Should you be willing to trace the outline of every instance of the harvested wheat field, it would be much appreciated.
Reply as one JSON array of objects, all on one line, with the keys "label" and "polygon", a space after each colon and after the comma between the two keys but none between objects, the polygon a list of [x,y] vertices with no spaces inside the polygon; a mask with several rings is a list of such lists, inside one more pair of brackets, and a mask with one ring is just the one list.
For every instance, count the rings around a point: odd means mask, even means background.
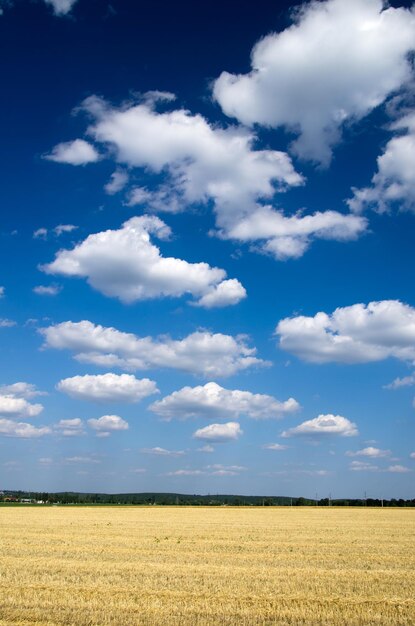
[{"label": "harvested wheat field", "polygon": [[41,625],[190,625],[326,624],[330,625],[415,624],[415,511],[406,509],[265,508],[73,507],[36,508],[0,508],[1,569],[0,574],[0,624]]}]

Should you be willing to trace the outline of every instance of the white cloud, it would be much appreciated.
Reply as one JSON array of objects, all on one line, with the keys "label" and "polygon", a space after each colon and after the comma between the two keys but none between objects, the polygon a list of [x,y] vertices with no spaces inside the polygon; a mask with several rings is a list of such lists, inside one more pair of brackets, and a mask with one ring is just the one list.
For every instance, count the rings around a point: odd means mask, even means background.
[{"label": "white cloud", "polygon": [[68,233],[72,232],[78,228],[79,227],[72,224],[58,224],[53,230],[56,236],[58,236],[58,237],[64,233]]},{"label": "white cloud", "polygon": [[330,475],[330,471],[323,469],[298,469],[294,468],[287,470],[288,469],[264,473],[263,475],[268,476],[284,476],[291,480],[294,477],[301,476],[320,477],[324,477]]},{"label": "white cloud", "polygon": [[367,221],[359,216],[349,214],[345,215],[335,211],[317,212],[311,215],[304,215],[300,212],[289,217],[285,216],[282,211],[277,211],[268,206],[262,206],[253,211],[250,215],[236,222],[233,226],[229,228],[225,236],[243,242],[263,241],[262,251],[280,260],[285,260],[289,258],[299,258],[304,254],[314,239],[320,239],[340,241],[350,241],[355,240],[367,229]]},{"label": "white cloud", "polygon": [[[246,242],[258,240],[257,249],[280,259],[302,256],[314,238],[344,241],[355,239],[368,227],[366,220],[354,215],[345,215],[332,211],[305,216],[299,214],[287,217],[280,211],[261,206],[259,202],[273,198],[275,192],[303,184],[304,178],[295,171],[286,153],[268,150],[254,150],[255,134],[239,127],[230,127],[225,130],[213,127],[201,115],[193,115],[183,109],[160,114],[154,110],[154,103],[145,102],[139,105],[118,109],[111,108],[103,100],[92,97],[83,104],[95,116],[96,122],[89,130],[96,140],[112,146],[118,161],[132,167],[146,168],[164,175],[164,180],[155,191],[138,186],[128,192],[128,205],[141,204],[155,211],[177,212],[194,203],[213,201],[219,237]],[[220,294],[214,296],[203,299],[212,306]],[[223,292],[224,288],[220,286],[217,291]],[[250,235],[251,231],[259,234]]]},{"label": "white cloud", "polygon": [[222,476],[235,476],[240,474],[240,472],[246,470],[247,468],[240,466],[235,465],[227,466],[221,464],[207,465],[206,468],[202,470],[198,469],[181,469],[167,473],[166,476],[190,476],[197,475]]},{"label": "white cloud", "polygon": [[[262,206],[263,201],[271,201],[276,193],[304,183],[304,178],[296,172],[288,155],[284,152],[272,150],[255,150],[254,146],[257,136],[246,128],[230,126],[225,129],[210,125],[204,117],[182,109],[159,113],[155,109],[156,98],[146,98],[139,104],[131,104],[118,108],[112,107],[102,99],[92,96],[83,103],[84,109],[95,118],[87,133],[105,146],[108,156],[131,168],[140,168],[158,175],[159,185],[151,190],[141,186],[127,190],[127,205],[144,205],[146,210],[176,212],[181,211],[194,204],[212,202],[216,216],[217,234],[222,238],[248,242],[257,241],[255,249],[280,259],[296,258],[304,254],[314,238],[341,241],[356,239],[367,227],[367,220],[357,215],[344,215],[335,211],[319,212],[308,216],[301,213],[289,216],[268,206]],[[224,300],[228,302],[230,294],[223,285],[202,299],[206,306],[217,306]],[[117,191],[125,184],[125,172],[117,169],[107,187],[109,193]],[[234,282],[233,298],[243,294],[241,287]],[[250,228],[261,235],[249,235]]]},{"label": "white cloud", "polygon": [[0,395],[7,396],[11,396],[15,398],[19,398],[30,399],[38,396],[47,395],[47,393],[42,391],[38,390],[35,385],[29,383],[23,382],[18,382],[10,385],[6,385],[0,386]]},{"label": "white cloud", "polygon": [[148,448],[143,448],[139,451],[142,453],[158,456],[170,456],[175,457],[182,456],[186,453],[183,451],[178,451],[170,450],[160,447],[156,446],[158,447]]},{"label": "white cloud", "polygon": [[[205,202],[212,198],[218,211],[227,211],[227,205],[232,205],[232,212],[239,205],[245,210],[258,198],[272,197],[275,191],[274,184],[284,187],[303,183],[302,177],[296,173],[288,156],[284,152],[268,150],[253,150],[256,135],[244,128],[231,126],[226,129],[211,126],[204,117],[182,109],[159,113],[154,108],[154,100],[117,109],[110,107],[104,100],[91,96],[84,103],[84,108],[95,117],[95,122],[88,131],[97,141],[112,146],[117,161],[132,167],[147,168],[156,173],[167,172],[172,186],[168,194],[182,205]],[[146,199],[151,206],[151,194]]]},{"label": "white cloud", "polygon": [[31,424],[22,422],[17,422],[7,419],[0,418],[0,435],[18,438],[34,438],[43,436],[51,433],[51,429],[47,427],[35,427]]},{"label": "white cloud", "polygon": [[349,451],[345,454],[350,457],[363,456],[363,457],[378,458],[386,457],[391,455],[391,450],[384,450],[370,446],[357,451]]},{"label": "white cloud", "polygon": [[119,192],[125,187],[128,182],[129,177],[127,172],[120,169],[116,169],[112,174],[109,181],[104,188],[105,192],[109,195],[113,195]]},{"label": "white cloud", "polygon": [[16,326],[16,322],[13,320],[12,320],[5,318],[0,318],[0,328],[8,328]]},{"label": "white cloud", "polygon": [[192,437],[196,439],[215,443],[222,443],[238,439],[243,433],[243,432],[238,422],[230,422],[223,424],[212,424],[200,429],[196,430]]},{"label": "white cloud", "polygon": [[33,292],[39,295],[55,296],[58,295],[62,288],[61,286],[57,285],[52,285],[46,286],[41,285],[33,287]]},{"label": "white cloud", "polygon": [[407,473],[412,471],[412,470],[408,468],[401,465],[392,465],[388,467],[386,471],[388,472],[395,473]]},{"label": "white cloud", "polygon": [[320,311],[313,317],[300,316],[284,319],[278,323],[276,331],[280,338],[279,343],[280,347],[304,360],[317,363],[337,362],[348,363],[362,363],[382,360],[392,356],[401,360],[415,361],[415,308],[395,300],[387,300],[366,304],[359,304],[337,309],[330,315]]},{"label": "white cloud", "polygon": [[4,286],[0,286],[0,298],[3,298],[5,295],[5,288]]},{"label": "white cloud", "polygon": [[79,418],[75,418],[71,419],[63,419],[53,426],[59,434],[63,436],[68,437],[79,436],[85,434],[83,421]]},{"label": "white cloud", "polygon": [[415,452],[412,452],[410,455],[411,460],[412,459],[415,459]]},{"label": "white cloud", "polygon": [[372,464],[367,462],[357,461],[352,461],[349,467],[350,471],[371,471],[375,472],[380,471],[378,466]]},{"label": "white cloud", "polygon": [[0,395],[0,416],[4,417],[17,419],[22,418],[30,418],[35,417],[43,411],[43,406],[40,404],[32,404],[22,397],[17,397],[9,393],[10,394]]},{"label": "white cloud", "polygon": [[[56,237],[60,237],[62,234],[67,233],[73,232],[75,230],[79,227],[72,224],[58,224],[58,225],[51,230],[51,231]],[[48,232],[49,232],[47,228],[41,227],[33,232],[33,238],[46,240],[48,236]]]},{"label": "white cloud", "polygon": [[410,375],[402,378],[397,378],[391,383],[385,386],[385,388],[394,390],[403,387],[415,385],[415,372]]},{"label": "white cloud", "polygon": [[206,473],[201,470],[180,469],[178,470],[166,473],[167,476],[195,476],[204,474]]},{"label": "white cloud", "polygon": [[33,232],[33,238],[36,239],[46,239],[47,237],[48,231],[46,228],[42,227],[40,228],[39,228]]},{"label": "white cloud", "polygon": [[[158,247],[151,242],[150,235],[154,235],[160,239],[167,240],[171,233],[170,228],[156,216],[145,216],[130,218],[119,230],[109,230],[91,235],[71,250],[61,250],[52,263],[42,266],[42,270],[49,274],[60,274],[71,277],[85,277],[90,285],[105,295],[118,298],[125,303],[162,297],[179,297],[187,293],[201,299],[196,303],[200,306],[225,306],[236,303],[246,296],[245,290],[237,280],[225,280],[226,272],[222,269],[210,267],[207,263],[189,263],[181,259],[162,256]],[[203,295],[208,298],[203,302]]]},{"label": "white cloud", "polygon": [[65,460],[67,463],[84,464],[98,464],[102,461],[93,457],[81,456],[74,456],[72,457],[66,457]]},{"label": "white cloud", "polygon": [[42,466],[46,466],[45,467],[49,466],[53,464],[53,459],[50,457],[42,457],[38,459],[38,463]]},{"label": "white cloud", "polygon": [[213,464],[211,465],[206,466],[207,469],[212,471],[214,472],[221,471],[230,471],[236,473],[238,473],[247,470],[246,466],[234,465]]},{"label": "white cloud", "polygon": [[73,141],[65,142],[59,144],[54,147],[51,153],[45,156],[46,159],[59,163],[70,164],[76,166],[97,162],[100,157],[94,146],[82,139],[77,139]]},{"label": "white cloud", "polygon": [[78,0],[44,0],[46,4],[50,5],[53,9],[56,16],[62,16],[68,14],[77,1]]},{"label": "white cloud", "polygon": [[287,430],[282,433],[281,437],[304,436],[319,436],[331,435],[346,437],[354,436],[358,434],[357,426],[346,418],[338,415],[326,414],[328,415],[320,415],[314,419],[308,420],[297,426]]},{"label": "white cloud", "polygon": [[407,54],[415,48],[415,18],[412,10],[401,8],[384,8],[385,4],[382,0],[330,0],[326,2],[309,2],[294,13],[295,23],[280,33],[272,33],[258,42],[253,49],[251,58],[252,68],[250,74],[236,75],[224,71],[214,84],[214,96],[226,114],[236,118],[246,125],[261,124],[267,127],[284,127],[299,136],[291,148],[299,156],[326,164],[330,161],[332,146],[340,140],[342,127],[363,118],[411,78],[411,67]]},{"label": "white cloud", "polygon": [[[211,453],[213,453],[215,449],[214,448],[214,447],[208,444],[205,445],[197,449],[198,452]],[[415,453],[414,454],[415,456]]]},{"label": "white cloud", "polygon": [[300,406],[292,397],[282,403],[272,396],[261,394],[254,394],[248,391],[228,390],[213,382],[209,382],[205,386],[185,387],[154,403],[148,408],[168,421],[173,418],[187,419],[199,417],[210,418],[236,419],[243,415],[256,419],[280,418],[299,410]]},{"label": "white cloud", "polygon": [[219,308],[236,304],[246,297],[246,291],[242,284],[236,279],[223,280],[223,281],[216,285],[198,300],[193,305],[209,309],[212,308]]},{"label": "white cloud", "polygon": [[128,430],[129,428],[128,422],[116,415],[106,415],[96,419],[93,418],[88,420],[88,424],[91,428],[99,433],[103,433],[107,434],[111,431],[115,431]]},{"label": "white cloud", "polygon": [[131,333],[125,333],[112,328],[108,328],[85,321],[75,323],[69,321],[39,330],[45,339],[44,347],[59,349],[68,349],[75,352],[77,360],[107,367],[118,367],[128,370],[132,370],[165,367],[206,376],[228,376],[252,366],[266,365],[267,363],[257,358],[255,348],[249,348],[246,344],[246,338],[240,336],[234,337],[217,333],[213,334],[207,331],[197,331],[180,340],[174,340],[167,336],[154,339],[150,337],[139,337]]},{"label": "white cloud", "polygon": [[100,402],[124,402],[131,403],[138,402],[148,396],[158,392],[157,386],[155,382],[146,378],[141,380],[132,375],[124,374],[118,375],[111,373],[100,375],[92,375],[76,376],[61,380],[57,385],[58,390],[76,399]]},{"label": "white cloud", "polygon": [[353,197],[347,201],[349,208],[355,212],[359,212],[366,208],[373,208],[379,212],[384,212],[397,205],[401,208],[415,212],[415,174],[413,164],[415,160],[415,111],[392,125],[390,129],[398,131],[406,130],[405,133],[392,138],[387,144],[382,154],[377,158],[377,170],[372,179],[372,186],[360,189],[353,188]]},{"label": "white cloud", "polygon": [[277,443],[269,443],[271,444],[266,444],[261,447],[264,449],[266,449],[276,451],[282,451],[287,449],[289,447],[288,446]]}]

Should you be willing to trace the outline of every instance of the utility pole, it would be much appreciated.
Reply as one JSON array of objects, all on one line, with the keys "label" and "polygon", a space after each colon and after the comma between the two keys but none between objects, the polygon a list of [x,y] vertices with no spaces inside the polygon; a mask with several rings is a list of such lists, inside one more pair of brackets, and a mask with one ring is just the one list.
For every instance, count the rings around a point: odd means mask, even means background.
[{"label": "utility pole", "polygon": [[318,506],[318,493],[316,492],[315,497],[316,495],[315,499],[316,503],[316,506]]}]

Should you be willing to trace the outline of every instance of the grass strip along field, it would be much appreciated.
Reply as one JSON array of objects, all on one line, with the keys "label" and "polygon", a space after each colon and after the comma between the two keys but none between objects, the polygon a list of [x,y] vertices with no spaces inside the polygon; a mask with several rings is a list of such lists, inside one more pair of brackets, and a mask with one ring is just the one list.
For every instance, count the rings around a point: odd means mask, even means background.
[{"label": "grass strip along field", "polygon": [[301,625],[415,625],[415,509],[280,508],[122,507],[0,508],[0,625],[130,626],[137,625],[222,625],[226,626],[282,624]]}]

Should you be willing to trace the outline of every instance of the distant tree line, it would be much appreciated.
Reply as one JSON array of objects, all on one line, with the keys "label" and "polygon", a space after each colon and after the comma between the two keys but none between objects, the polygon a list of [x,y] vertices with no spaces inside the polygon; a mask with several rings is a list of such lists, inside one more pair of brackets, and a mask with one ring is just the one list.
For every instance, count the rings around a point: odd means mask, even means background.
[{"label": "distant tree line", "polygon": [[228,495],[196,495],[169,493],[137,493],[115,494],[68,492],[49,493],[45,492],[10,491],[0,492],[0,502],[6,504],[39,504],[52,505],[56,504],[65,505],[73,504],[82,505],[159,505],[182,506],[190,505],[211,506],[344,506],[391,507],[415,507],[415,499],[395,499],[385,500],[371,498],[363,499],[335,499],[323,498],[318,500],[301,497],[275,496],[271,497]]}]

